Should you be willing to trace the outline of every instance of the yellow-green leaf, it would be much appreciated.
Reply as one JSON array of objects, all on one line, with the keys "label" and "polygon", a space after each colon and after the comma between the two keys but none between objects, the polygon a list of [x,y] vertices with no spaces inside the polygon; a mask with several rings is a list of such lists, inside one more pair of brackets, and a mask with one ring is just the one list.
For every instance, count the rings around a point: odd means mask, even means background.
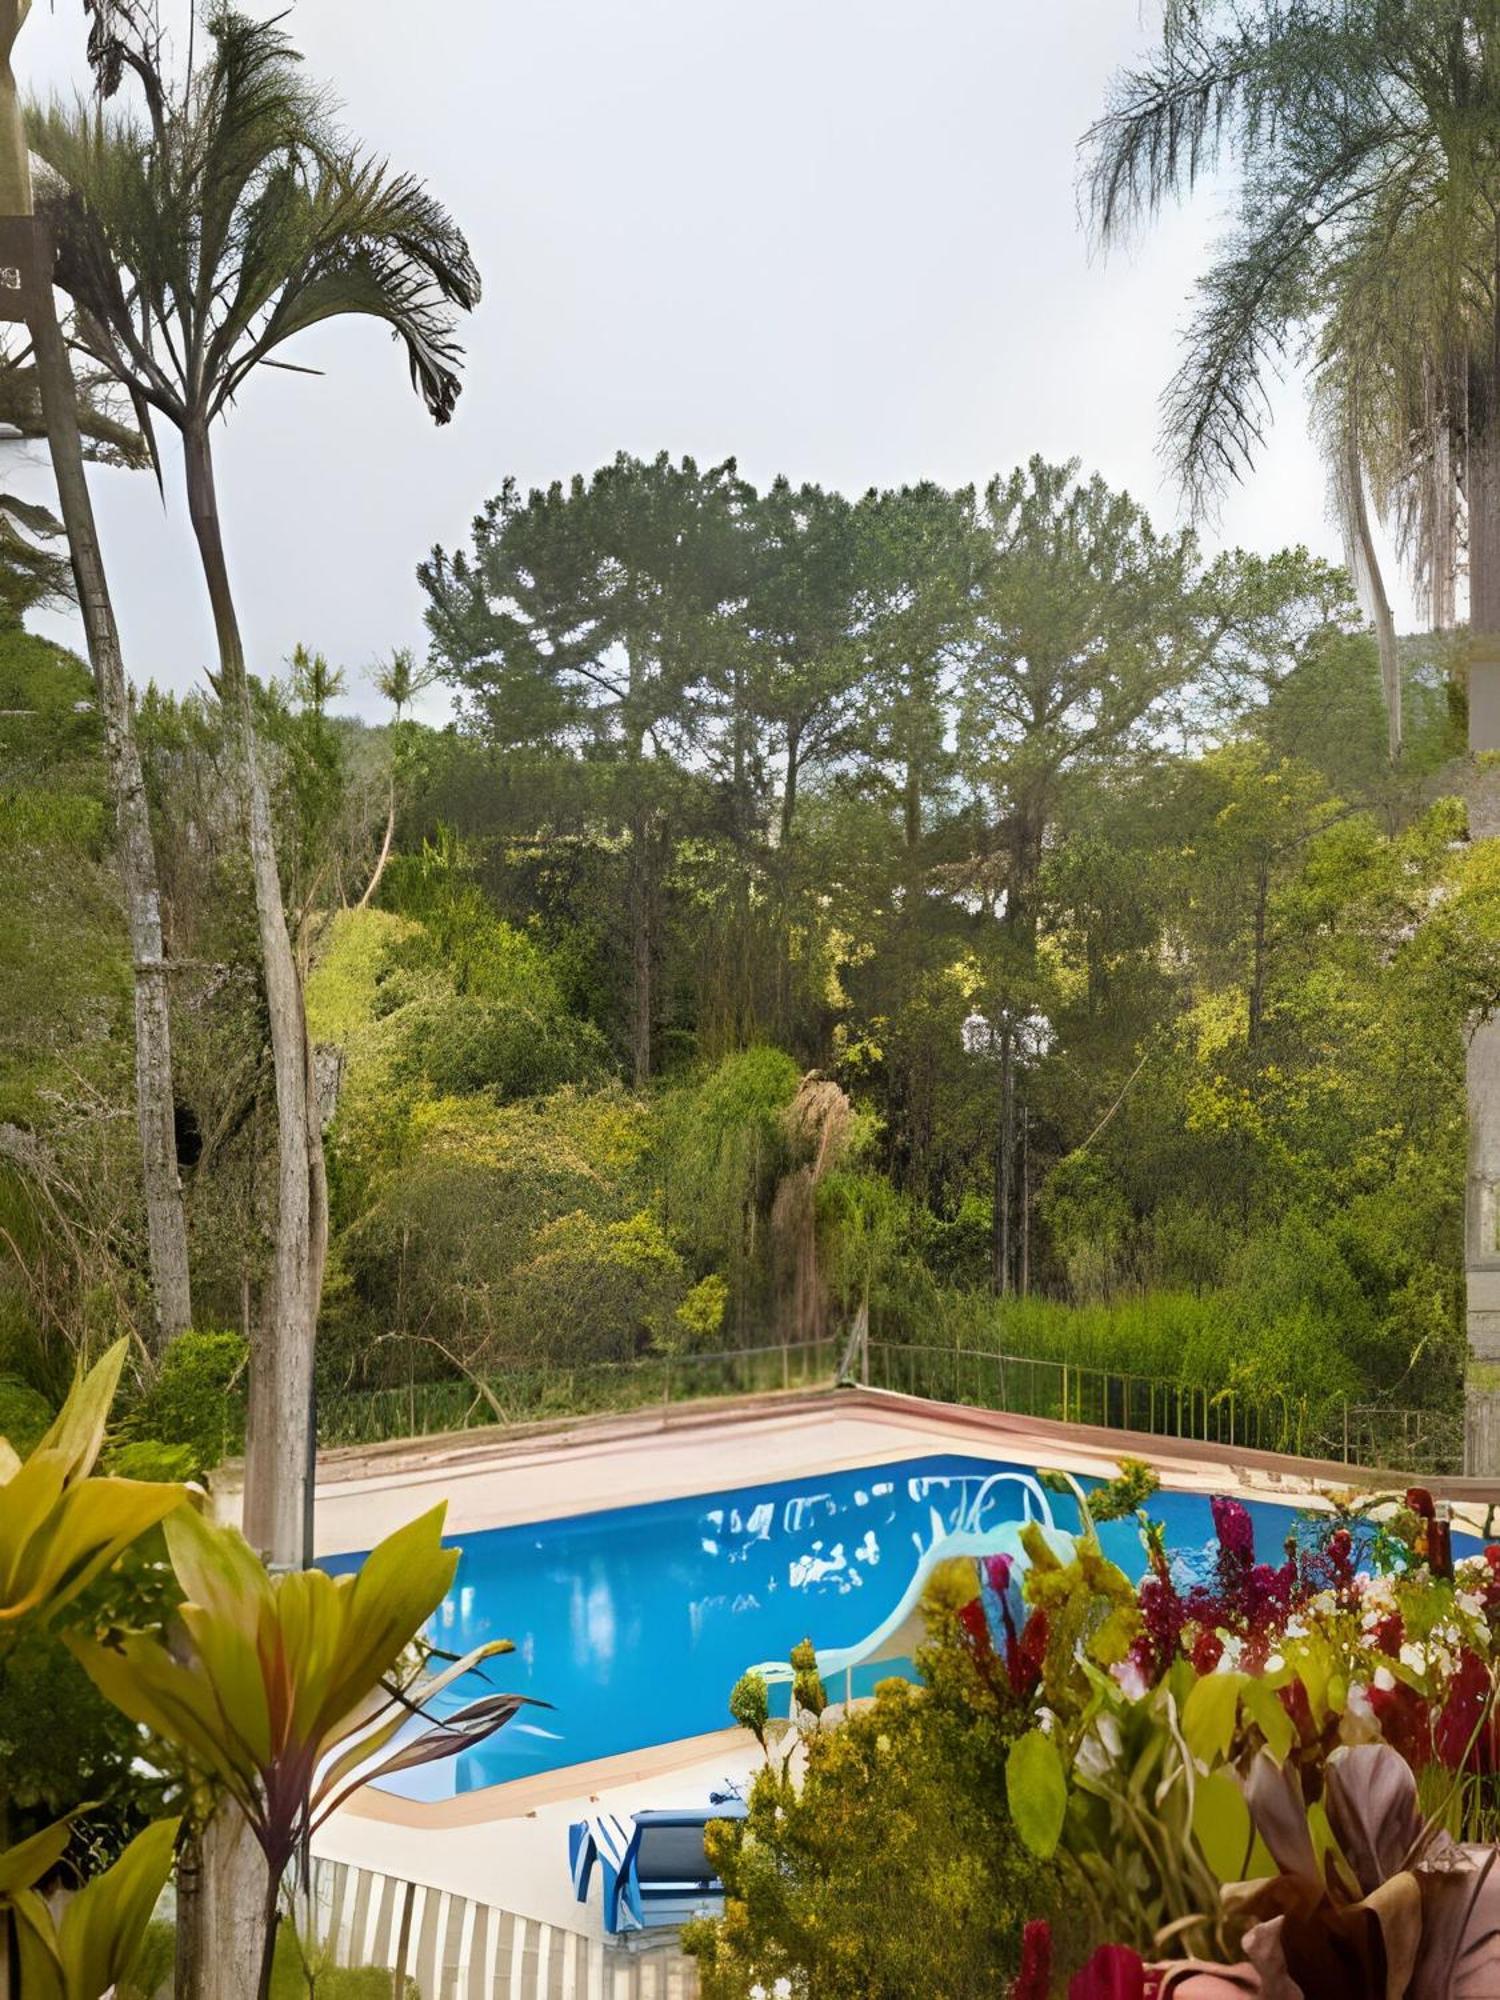
[{"label": "yellow-green leaf", "polygon": [[1195,1683],[1184,1704],[1182,1712],[1182,1733],[1189,1750],[1200,1763],[1210,1767],[1226,1756],[1233,1738],[1240,1697],[1248,1677],[1237,1672],[1202,1675]]},{"label": "yellow-green leaf", "polygon": [[1048,1859],[1055,1853],[1061,1834],[1067,1803],[1067,1782],[1058,1748],[1050,1736],[1035,1728],[1016,1740],[1007,1757],[1006,1777],[1009,1806],[1019,1836],[1028,1849],[1040,1859]]}]

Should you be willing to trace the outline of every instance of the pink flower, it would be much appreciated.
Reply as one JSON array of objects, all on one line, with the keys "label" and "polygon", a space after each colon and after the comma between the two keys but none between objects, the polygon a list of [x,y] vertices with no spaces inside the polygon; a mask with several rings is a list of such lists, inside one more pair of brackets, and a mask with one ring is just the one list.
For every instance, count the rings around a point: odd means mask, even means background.
[{"label": "pink flower", "polygon": [[1100,1947],[1082,1970],[1073,1977],[1068,1987],[1068,2000],[1150,2000],[1152,1989],[1147,1986],[1147,1969],[1139,1954],[1126,1946],[1106,1945]]},{"label": "pink flower", "polygon": [[1049,1923],[1043,1919],[1027,1921],[1023,1930],[1021,1960],[1018,1976],[1011,1988],[1010,2000],[1048,2000],[1052,1969],[1052,1938]]}]

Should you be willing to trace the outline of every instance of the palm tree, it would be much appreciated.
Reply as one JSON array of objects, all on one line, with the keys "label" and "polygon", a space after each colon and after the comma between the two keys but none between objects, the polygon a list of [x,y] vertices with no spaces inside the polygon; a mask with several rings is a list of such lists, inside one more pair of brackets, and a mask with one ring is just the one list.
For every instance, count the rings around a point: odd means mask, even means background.
[{"label": "palm tree", "polygon": [[1116,80],[1107,112],[1085,138],[1092,221],[1107,242],[1227,161],[1238,169],[1236,222],[1202,280],[1182,363],[1165,399],[1166,429],[1186,486],[1197,499],[1248,469],[1265,437],[1267,380],[1290,358],[1308,358],[1340,402],[1357,383],[1357,405],[1329,429],[1332,454],[1347,461],[1349,423],[1378,498],[1405,528],[1405,551],[1428,590],[1437,624],[1452,617],[1446,584],[1455,556],[1454,495],[1462,491],[1468,517],[1470,621],[1475,631],[1500,634],[1500,0],[1199,0],[1169,0],[1158,51]]},{"label": "palm tree", "polygon": [[400,754],[403,713],[418,694],[434,684],[439,677],[436,665],[418,666],[411,648],[395,648],[388,659],[375,668],[372,677],[377,691],[391,703],[394,713],[389,777],[388,810],[381,848],[371,877],[356,907],[362,910],[373,900],[389,858],[395,829],[397,800],[397,768]]},{"label": "palm tree", "polygon": [[[137,1112],[153,1301],[158,1337],[164,1343],[191,1326],[191,1298],[187,1226],[177,1159],[168,982],[158,878],[143,776],[133,729],[129,690],[84,469],[86,455],[143,464],[143,439],[114,413],[96,372],[75,382],[56,309],[47,258],[37,253],[22,292],[31,336],[31,351],[9,354],[0,381],[0,415],[23,437],[47,436],[71,559],[65,565],[43,545],[55,529],[49,515],[7,495],[0,506],[7,566],[20,591],[7,591],[6,611],[17,620],[26,606],[70,590],[81,610],[101,718],[132,959]],[[10,57],[30,0],[0,0],[0,211],[41,250],[34,228],[32,182]]]},{"label": "palm tree", "polygon": [[437,422],[449,420],[459,391],[455,314],[477,303],[480,283],[464,239],[449,215],[412,177],[395,173],[345,140],[278,21],[252,20],[222,5],[209,14],[207,59],[180,89],[163,77],[154,43],[126,9],[104,18],[90,46],[106,95],[130,71],[146,99],[144,120],[110,105],[53,106],[32,119],[32,144],[58,183],[49,207],[58,249],[57,280],[75,301],[84,349],[125,384],[144,420],[163,419],[181,435],[188,504],[218,638],[217,693],[238,740],[275,1080],[279,1153],[272,1272],[253,1349],[245,1499],[246,1535],[275,1562],[302,1558],[311,1499],[313,1344],[327,1246],[326,1190],[313,1057],[277,864],[269,796],[219,511],[212,444],[215,425],[257,368],[285,364],[279,353],[301,331],[337,316],[362,313],[385,323],[404,346],[414,384]]}]

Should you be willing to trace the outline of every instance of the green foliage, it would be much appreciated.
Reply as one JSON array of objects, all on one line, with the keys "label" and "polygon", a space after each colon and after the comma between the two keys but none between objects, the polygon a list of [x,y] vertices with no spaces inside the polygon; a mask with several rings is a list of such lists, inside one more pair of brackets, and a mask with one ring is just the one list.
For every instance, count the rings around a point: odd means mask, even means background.
[{"label": "green foliage", "polygon": [[195,1478],[242,1449],[246,1410],[248,1349],[243,1336],[229,1331],[192,1331],[180,1335],[165,1351],[153,1380],[129,1413],[124,1454],[134,1450],[134,1459],[122,1455],[114,1461],[120,1466],[163,1462],[161,1452],[185,1454]]},{"label": "green foliage", "polygon": [[762,1748],[766,1748],[769,1717],[769,1693],[767,1683],[762,1675],[752,1671],[741,1676],[731,1691],[728,1704],[729,1713],[736,1724],[753,1735]]},{"label": "green foliage", "polygon": [[7,1833],[13,1839],[26,1837],[88,1802],[88,1818],[74,1833],[74,1856],[95,1863],[112,1859],[160,1805],[161,1786],[133,1770],[141,1748],[139,1732],[127,1718],[100,1697],[61,1639],[46,1631],[24,1631],[0,1655],[0,1770],[4,1775]]},{"label": "green foliage", "polygon": [[[1023,1854],[1005,1799],[1005,1766],[1024,1713],[980,1678],[949,1622],[935,1614],[932,1644],[921,1660],[926,1685],[884,1681],[872,1700],[832,1727],[826,1721],[803,1728],[803,1775],[795,1780],[778,1760],[769,1761],[752,1782],[747,1820],[711,1827],[707,1845],[727,1888],[723,1917],[687,1927],[683,1943],[697,1957],[705,2000],[745,2000],[753,1990],[788,1991],[799,2000],[977,2000],[1004,1990],[1016,1963],[1021,1923],[1053,1907],[1052,1882]],[[743,1681],[735,1692],[742,1718],[753,1730],[761,1709]]]},{"label": "green foliage", "polygon": [[11,1379],[0,1378],[0,1438],[6,1439],[17,1453],[24,1456],[37,1444],[52,1422],[54,1413],[44,1397],[28,1385]]},{"label": "green foliage", "polygon": [[[375,1966],[342,1967],[333,1963],[328,1949],[302,1938],[284,1921],[278,1931],[268,2000],[392,2000],[394,1981],[391,1969]],[[404,1983],[403,2000],[422,2000],[416,1981],[408,1976]]]}]

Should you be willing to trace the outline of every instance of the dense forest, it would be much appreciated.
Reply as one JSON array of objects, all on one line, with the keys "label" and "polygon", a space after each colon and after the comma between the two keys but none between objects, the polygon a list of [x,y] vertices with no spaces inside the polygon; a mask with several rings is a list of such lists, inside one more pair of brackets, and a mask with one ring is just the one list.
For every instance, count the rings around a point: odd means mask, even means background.
[{"label": "dense forest", "polygon": [[[1452,1408],[1460,1391],[1464,1024],[1500,992],[1500,892],[1493,860],[1465,843],[1463,661],[1443,640],[1403,641],[1405,750],[1391,766],[1376,649],[1340,572],[1300,551],[1212,558],[1079,467],[1034,462],[978,491],[923,485],[851,499],[783,481],[757,493],[733,466],[621,459],[540,493],[502,484],[462,545],[420,563],[430,650],[340,666],[330,633],[254,683],[286,898],[316,1050],[333,1226],[317,1353],[324,1402],[411,1383],[453,1383],[461,1406],[514,1414],[513,1384],[539,1370],[842,1336],[863,1305],[879,1337],[1068,1357],[1222,1391]],[[80,1345],[123,1322],[151,1338],[140,1167],[131,1110],[130,965],[91,683],[82,664],[13,623],[0,638],[0,838],[10,890],[0,928],[0,1396],[54,1402]],[[178,1157],[188,1204],[196,1325],[132,1422],[208,1459],[232,1445],[243,1348],[266,1286],[275,1103],[230,740],[214,700],[146,690],[136,704],[171,970]],[[363,680],[388,704],[379,725],[335,712]],[[431,728],[411,713],[434,685],[452,692],[453,721]]]}]

